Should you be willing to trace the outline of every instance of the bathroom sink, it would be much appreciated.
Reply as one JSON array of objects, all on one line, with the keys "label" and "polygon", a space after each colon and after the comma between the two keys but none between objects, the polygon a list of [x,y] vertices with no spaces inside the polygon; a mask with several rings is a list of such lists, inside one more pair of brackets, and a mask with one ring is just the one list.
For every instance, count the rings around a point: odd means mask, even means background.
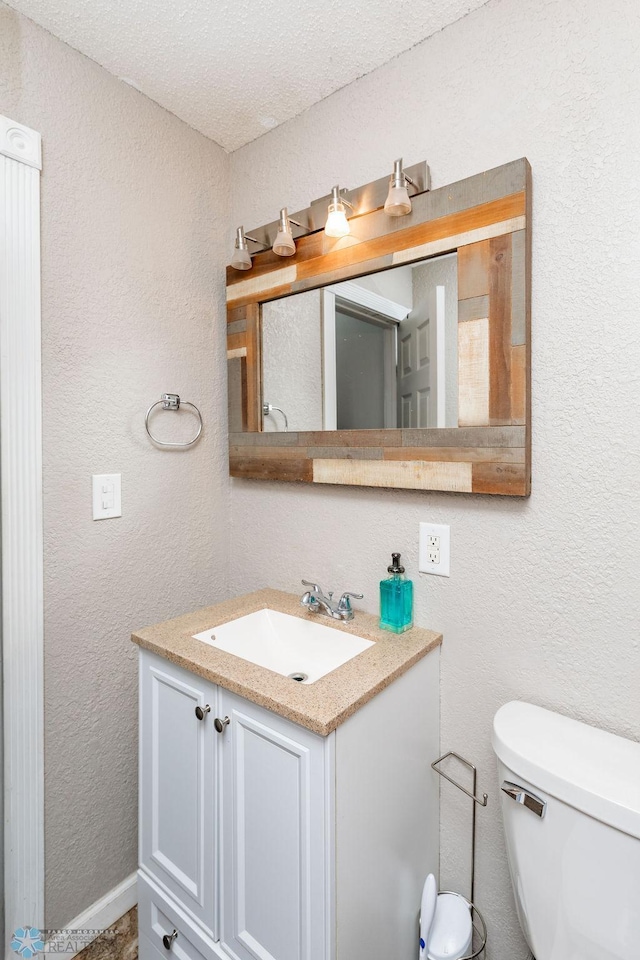
[{"label": "bathroom sink", "polygon": [[324,625],[265,608],[220,626],[195,634],[194,638],[233,655],[303,683],[313,683],[373,645],[373,642]]}]

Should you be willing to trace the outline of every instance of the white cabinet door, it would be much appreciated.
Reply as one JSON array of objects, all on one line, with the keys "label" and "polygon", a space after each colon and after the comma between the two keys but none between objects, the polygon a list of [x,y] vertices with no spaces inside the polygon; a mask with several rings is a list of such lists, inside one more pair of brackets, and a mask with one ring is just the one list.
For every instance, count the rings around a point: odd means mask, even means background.
[{"label": "white cabinet door", "polygon": [[223,734],[222,808],[221,944],[241,960],[326,960],[330,955],[331,872],[330,851],[334,848],[329,796],[332,785],[331,769],[333,738],[322,738],[226,691],[220,689],[220,714],[231,719]]},{"label": "white cabinet door", "polygon": [[[140,667],[140,865],[196,919],[213,939],[217,939],[215,916],[216,843],[217,787],[215,753],[217,742],[213,721],[216,714],[218,692],[217,687],[153,654],[141,651]],[[196,707],[203,712],[203,720],[196,717]]]}]

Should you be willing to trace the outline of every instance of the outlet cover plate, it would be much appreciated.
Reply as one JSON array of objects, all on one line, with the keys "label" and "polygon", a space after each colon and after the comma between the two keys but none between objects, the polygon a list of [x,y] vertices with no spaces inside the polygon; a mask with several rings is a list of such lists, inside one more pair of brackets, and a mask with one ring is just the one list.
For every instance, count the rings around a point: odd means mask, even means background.
[{"label": "outlet cover plate", "polygon": [[[450,525],[426,523],[419,523],[419,571],[427,574],[450,577]],[[433,537],[439,538],[439,563],[434,562],[429,558],[433,551],[432,542]]]}]

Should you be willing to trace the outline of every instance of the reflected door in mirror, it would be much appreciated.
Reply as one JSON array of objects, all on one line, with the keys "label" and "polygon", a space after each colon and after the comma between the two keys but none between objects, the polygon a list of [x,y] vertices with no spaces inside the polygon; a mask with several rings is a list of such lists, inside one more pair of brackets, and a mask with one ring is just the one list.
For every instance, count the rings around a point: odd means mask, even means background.
[{"label": "reflected door in mirror", "polygon": [[266,303],[262,308],[263,399],[275,409],[264,419],[264,432],[301,431],[415,428],[457,426],[457,261],[454,253]]}]

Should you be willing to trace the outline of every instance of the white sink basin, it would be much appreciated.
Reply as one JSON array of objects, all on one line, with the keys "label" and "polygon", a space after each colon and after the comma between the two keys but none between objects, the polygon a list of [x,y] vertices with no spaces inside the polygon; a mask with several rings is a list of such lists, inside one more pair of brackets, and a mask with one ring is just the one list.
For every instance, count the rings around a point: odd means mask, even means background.
[{"label": "white sink basin", "polygon": [[309,621],[268,609],[263,609],[218,627],[197,634],[193,637],[226,652],[303,683],[312,683],[372,646],[373,642],[344,632],[323,624]]}]

